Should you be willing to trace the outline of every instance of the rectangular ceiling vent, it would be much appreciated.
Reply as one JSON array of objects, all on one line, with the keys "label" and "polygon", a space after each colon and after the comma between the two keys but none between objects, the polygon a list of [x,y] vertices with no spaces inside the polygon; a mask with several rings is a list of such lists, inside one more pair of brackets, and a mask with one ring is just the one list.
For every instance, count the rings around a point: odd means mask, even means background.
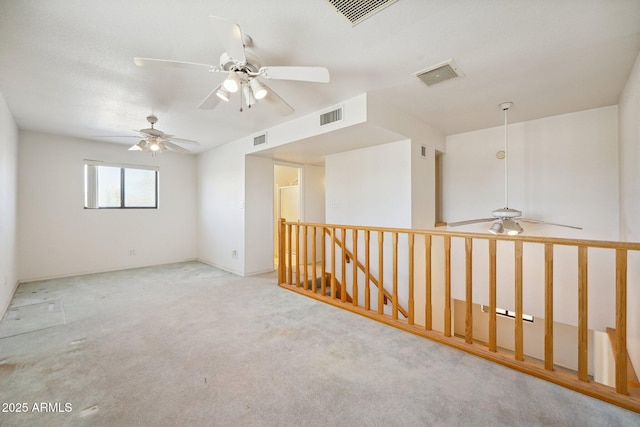
[{"label": "rectangular ceiling vent", "polygon": [[325,0],[329,3],[343,16],[354,26],[390,5],[396,2],[398,0]]},{"label": "rectangular ceiling vent", "polygon": [[253,140],[253,145],[256,146],[267,143],[266,142],[266,133],[259,135],[254,137]]},{"label": "rectangular ceiling vent", "polygon": [[344,118],[342,113],[343,108],[341,106],[340,108],[324,113],[320,115],[320,126],[322,126],[335,122],[340,121]]},{"label": "rectangular ceiling vent", "polygon": [[423,84],[430,86],[452,79],[460,77],[464,75],[457,66],[452,59],[451,59],[442,63],[426,69],[417,72],[412,75],[416,76]]}]

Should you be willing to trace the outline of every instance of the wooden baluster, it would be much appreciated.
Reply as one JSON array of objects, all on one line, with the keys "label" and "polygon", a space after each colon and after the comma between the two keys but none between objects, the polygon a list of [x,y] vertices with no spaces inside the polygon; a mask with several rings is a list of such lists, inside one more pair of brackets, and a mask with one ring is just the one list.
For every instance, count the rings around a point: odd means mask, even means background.
[{"label": "wooden baluster", "polygon": [[300,225],[299,223],[295,225],[296,243],[296,286],[300,288]]},{"label": "wooden baluster", "polygon": [[336,297],[336,270],[337,272],[336,265],[336,228],[332,226],[331,231],[331,273],[330,294],[330,298],[335,299]]},{"label": "wooden baluster", "polygon": [[520,239],[515,242],[515,359],[519,361],[524,361],[523,344],[523,243]]},{"label": "wooden baluster", "polygon": [[495,239],[490,239],[489,242],[489,350],[493,352],[497,352],[497,324],[496,304],[497,291],[496,293],[497,285],[497,262],[496,264],[497,256],[497,243]]},{"label": "wooden baluster", "polygon": [[287,284],[291,285],[293,284],[292,263],[292,224],[287,224],[287,250],[288,248],[287,256]]},{"label": "wooden baluster", "polygon": [[392,317],[394,320],[398,320],[398,233],[394,232],[392,235],[392,244],[393,248],[392,263],[392,273],[393,277],[392,282]]},{"label": "wooden baluster", "polygon": [[346,244],[346,228],[342,228],[341,231],[342,244],[341,255],[341,285],[340,298],[343,303],[347,301],[347,293],[346,272],[346,257],[347,259],[346,253],[347,249]]},{"label": "wooden baluster", "polygon": [[578,249],[578,379],[588,383],[588,278],[587,274],[588,270],[587,246],[579,246]]},{"label": "wooden baluster", "polygon": [[627,298],[627,251],[622,249],[616,249],[616,347],[615,362],[616,392],[622,394],[628,394],[627,361],[627,346],[626,339],[627,331],[626,320]]},{"label": "wooden baluster", "polygon": [[278,280],[279,284],[286,283],[286,278],[285,245],[286,239],[285,237],[286,233],[285,218],[279,218],[278,237]]},{"label": "wooden baluster", "polygon": [[359,299],[358,290],[358,236],[357,229],[354,228],[352,231],[352,244],[353,264],[352,295],[352,301],[354,306],[358,306],[358,297]]},{"label": "wooden baluster", "polygon": [[473,298],[472,291],[472,238],[465,238],[465,257],[466,261],[465,265],[466,291],[466,302],[465,306],[466,310],[465,315],[465,341],[468,345],[473,343],[473,331],[472,302]]},{"label": "wooden baluster", "polygon": [[544,340],[545,346],[545,369],[552,371],[554,370],[553,328],[553,251],[554,249],[553,244],[547,243],[545,245],[545,330]]},{"label": "wooden baluster", "polygon": [[326,228],[323,226],[321,236],[321,270],[321,294],[326,297]]},{"label": "wooden baluster", "polygon": [[303,286],[305,290],[308,289],[309,284],[308,275],[308,226],[304,224],[303,229],[303,242],[304,246],[303,251],[303,271],[304,281]]},{"label": "wooden baluster", "polygon": [[425,330],[432,330],[432,239],[431,235],[425,235]]},{"label": "wooden baluster", "polygon": [[408,236],[408,243],[409,249],[408,258],[408,281],[409,279],[408,288],[408,315],[409,313],[408,320],[409,325],[413,325],[415,321],[414,304],[414,234],[410,233]]},{"label": "wooden baluster", "polygon": [[444,307],[444,337],[451,337],[451,240],[450,236],[444,236],[445,264],[445,272]]},{"label": "wooden baluster", "polygon": [[371,278],[370,273],[370,231],[365,229],[365,309],[370,311],[370,282]]},{"label": "wooden baluster", "polygon": [[383,314],[384,310],[384,296],[383,273],[383,246],[384,236],[381,230],[378,233],[378,275],[379,273],[378,282],[378,314]]},{"label": "wooden baluster", "polygon": [[316,293],[317,289],[317,272],[316,268],[317,262],[316,246],[317,238],[317,227],[313,225],[312,230],[312,268],[313,266],[312,275],[312,292]]}]

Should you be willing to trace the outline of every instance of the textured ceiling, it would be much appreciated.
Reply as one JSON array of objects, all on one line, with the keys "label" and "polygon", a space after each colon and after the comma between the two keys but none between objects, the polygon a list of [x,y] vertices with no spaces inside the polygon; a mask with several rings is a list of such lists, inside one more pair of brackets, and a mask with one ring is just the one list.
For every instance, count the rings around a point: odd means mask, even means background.
[{"label": "textured ceiling", "polygon": [[[233,1],[171,0],[0,0],[0,90],[20,128],[87,138],[98,136],[132,134],[131,130],[148,127],[144,117],[153,112],[160,118],[157,127],[176,136],[201,141],[200,152],[369,91],[408,113],[432,125],[447,135],[500,125],[503,117],[497,104],[513,100],[510,123],[616,104],[640,49],[640,0],[520,0],[502,1],[400,0],[354,27],[324,0]],[[224,48],[216,36],[209,15],[217,15],[236,23],[253,38],[253,50],[265,65],[325,66],[331,71],[330,84],[272,80],[267,83],[297,111],[283,118],[263,102],[240,114],[238,97],[209,111],[196,109],[205,96],[222,81],[223,75],[191,70],[136,67],[132,60],[136,56],[215,64]],[[412,73],[453,58],[465,76],[430,87],[419,82]],[[132,143],[122,139],[100,138],[111,142]]]}]

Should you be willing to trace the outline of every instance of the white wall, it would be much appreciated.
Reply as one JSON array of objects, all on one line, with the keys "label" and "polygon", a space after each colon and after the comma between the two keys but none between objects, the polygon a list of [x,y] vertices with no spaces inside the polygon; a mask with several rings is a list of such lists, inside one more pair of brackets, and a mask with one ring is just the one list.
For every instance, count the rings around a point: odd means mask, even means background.
[{"label": "white wall", "polygon": [[245,210],[245,258],[244,275],[250,275],[273,271],[274,262],[273,245],[274,233],[272,228],[274,223],[273,212],[274,200],[273,196],[274,180],[274,165],[271,159],[248,155],[245,158],[245,197],[246,201]]},{"label": "white wall", "polygon": [[326,219],[327,223],[386,227],[411,227],[412,214],[411,205],[411,141],[406,140],[330,155],[325,159],[326,177]]},{"label": "white wall", "polygon": [[411,218],[412,228],[425,229],[434,228],[436,219],[435,204],[435,149],[425,145],[426,149],[426,157],[421,156],[422,143],[416,141],[412,141],[411,146],[411,175],[412,207]]},{"label": "white wall", "polygon": [[[399,141],[327,156],[325,164],[326,172],[327,223],[398,228],[433,228],[435,215],[435,193],[434,189],[435,173],[435,151],[430,145],[425,160],[420,155],[421,143],[409,140]],[[387,290],[391,289],[393,279],[392,260],[393,246],[391,233],[384,233],[384,268],[383,281]],[[408,282],[408,265],[405,261],[408,257],[408,244],[406,235],[400,235],[398,241],[398,283],[403,284]],[[424,243],[420,236],[415,243],[415,279],[417,283],[424,283]],[[424,325],[424,287],[418,287],[415,294],[416,304],[415,322]],[[374,261],[378,256],[378,233],[372,233],[370,237],[370,256]],[[406,286],[399,286],[399,304],[407,308],[408,296]],[[434,328],[441,328],[441,315],[440,305],[435,304]],[[364,235],[359,233],[359,260],[364,261]],[[347,286],[351,286],[353,263],[349,263],[346,272]],[[441,301],[442,290],[434,286],[432,295],[435,301]],[[379,266],[374,262],[371,266],[372,276],[379,278]],[[377,289],[372,287],[371,300],[374,307],[377,299]],[[353,248],[352,237],[348,235],[346,240],[348,249]],[[361,271],[358,280],[361,287],[366,280]],[[360,304],[364,305],[364,292],[359,292]],[[337,275],[341,277],[341,264],[336,265]],[[338,248],[336,260],[342,256]],[[389,313],[390,305],[384,309]]]},{"label": "white wall", "polygon": [[[127,151],[125,145],[103,143],[28,131],[22,131],[19,136],[20,144],[18,170],[18,219],[19,277],[21,281],[176,262],[196,258],[196,175],[195,171],[196,161],[195,156],[167,153],[154,157],[147,153]],[[159,209],[128,209],[98,210],[84,209],[84,158],[108,162],[159,166]],[[129,255],[129,249],[134,249],[137,255]]]},{"label": "white wall", "polygon": [[[242,143],[230,143],[214,149],[198,156],[198,258],[202,261],[237,274],[244,274],[245,255],[244,251],[245,203],[244,197],[245,179],[245,149]],[[237,256],[233,257],[234,250]]]},{"label": "white wall", "polygon": [[303,165],[303,206],[304,222],[325,223],[325,197],[326,193],[325,184],[325,167],[310,165]]},{"label": "white wall", "polygon": [[[261,272],[266,267],[267,253],[270,257],[273,266],[273,237],[266,237],[273,225],[265,229],[263,203],[267,194],[273,195],[272,186],[266,194],[259,190],[268,183],[273,186],[273,168],[267,171],[267,160],[249,156],[274,147],[354,125],[366,121],[366,93],[344,101],[339,106],[344,106],[344,121],[320,128],[317,112],[281,124],[267,130],[267,145],[253,146],[253,137],[245,137],[216,148],[198,156],[198,232],[198,256],[202,261],[241,275]],[[323,186],[323,170],[305,165],[302,172],[308,175],[309,185],[303,189],[303,211],[309,209],[314,212],[310,217],[300,219],[323,221],[324,213],[319,212],[318,205],[323,203],[324,192],[320,194],[315,191]],[[245,169],[255,163],[259,167],[246,173]],[[263,238],[251,237],[256,230]],[[235,250],[237,258],[231,257]],[[272,217],[273,213],[265,212]]]},{"label": "white wall", "polygon": [[[527,234],[596,239],[618,240],[618,196],[617,107],[613,106],[509,125],[509,207],[520,209],[525,217],[581,226],[585,230],[578,230],[522,223]],[[467,219],[490,217],[491,211],[504,206],[504,161],[496,158],[495,153],[504,147],[504,127],[498,127],[448,137],[443,169],[444,183],[444,217],[449,222]],[[591,328],[601,330],[614,324],[615,292],[611,292],[611,277],[616,277],[612,255],[593,251],[589,256],[589,323]],[[554,301],[562,301],[555,314],[555,321],[576,325],[577,317],[576,254],[566,248],[556,247]],[[543,297],[539,290],[543,279],[543,251],[540,245],[525,245],[525,251],[532,255],[536,265],[525,265],[525,313],[543,316]],[[488,305],[486,248],[474,248],[474,302]],[[506,271],[498,280],[498,306],[513,310],[512,272]],[[453,296],[464,300],[464,265],[452,265]],[[498,254],[507,266],[512,265],[512,244],[498,244]],[[453,229],[486,232],[489,224],[485,223]],[[463,251],[464,242],[452,242],[453,250]],[[464,256],[457,256],[459,263],[464,263]],[[604,268],[605,261],[610,263]]]},{"label": "white wall", "polygon": [[18,282],[17,235],[17,176],[18,154],[18,128],[1,93],[0,94],[0,319],[2,318],[10,302]]},{"label": "white wall", "polygon": [[[622,93],[619,104],[620,156],[620,239],[629,241],[640,242],[640,96],[640,55],[639,55],[628,81]],[[640,371],[640,280],[637,279],[640,275],[640,258],[638,253],[630,253],[629,257],[635,261],[628,274],[628,350],[636,371]]]},{"label": "white wall", "polygon": [[319,114],[323,113],[325,110],[314,112],[296,119],[287,121],[266,130],[267,134],[267,143],[263,145],[253,146],[253,142],[252,138],[247,138],[245,142],[245,149],[247,154],[257,153],[264,150],[268,150],[274,147],[305,139],[314,136],[331,132],[343,128],[347,128],[358,124],[363,123],[367,120],[367,94],[361,94],[336,105],[328,107],[326,111],[330,111],[343,106],[343,120],[320,127]]},{"label": "white wall", "polygon": [[[563,228],[526,224],[526,233],[562,235],[581,238],[616,240],[618,236],[617,226],[618,200],[617,106],[612,106],[509,125],[509,207],[521,210],[524,217],[583,227],[583,231],[576,232]],[[443,213],[447,222],[476,218],[486,218],[495,209],[504,207],[504,160],[496,159],[496,152],[503,149],[505,129],[501,126],[447,137],[447,148],[443,163],[444,197]],[[486,223],[474,228],[486,231]]]}]

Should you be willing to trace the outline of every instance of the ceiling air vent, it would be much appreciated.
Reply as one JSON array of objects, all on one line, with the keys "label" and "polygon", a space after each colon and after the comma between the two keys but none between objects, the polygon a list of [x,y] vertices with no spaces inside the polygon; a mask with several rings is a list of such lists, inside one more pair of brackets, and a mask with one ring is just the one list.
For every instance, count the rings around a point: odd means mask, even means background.
[{"label": "ceiling air vent", "polygon": [[398,0],[325,0],[329,3],[354,26],[390,5],[396,2]]},{"label": "ceiling air vent", "polygon": [[458,77],[464,76],[452,59],[413,74],[415,76],[423,83],[428,86],[430,86]]},{"label": "ceiling air vent", "polygon": [[342,107],[339,108],[325,113],[324,113],[320,115],[320,126],[323,126],[334,122],[341,121],[343,117],[342,112]]},{"label": "ceiling air vent", "polygon": [[253,145],[256,146],[267,143],[266,142],[266,133],[254,137],[253,140]]}]

